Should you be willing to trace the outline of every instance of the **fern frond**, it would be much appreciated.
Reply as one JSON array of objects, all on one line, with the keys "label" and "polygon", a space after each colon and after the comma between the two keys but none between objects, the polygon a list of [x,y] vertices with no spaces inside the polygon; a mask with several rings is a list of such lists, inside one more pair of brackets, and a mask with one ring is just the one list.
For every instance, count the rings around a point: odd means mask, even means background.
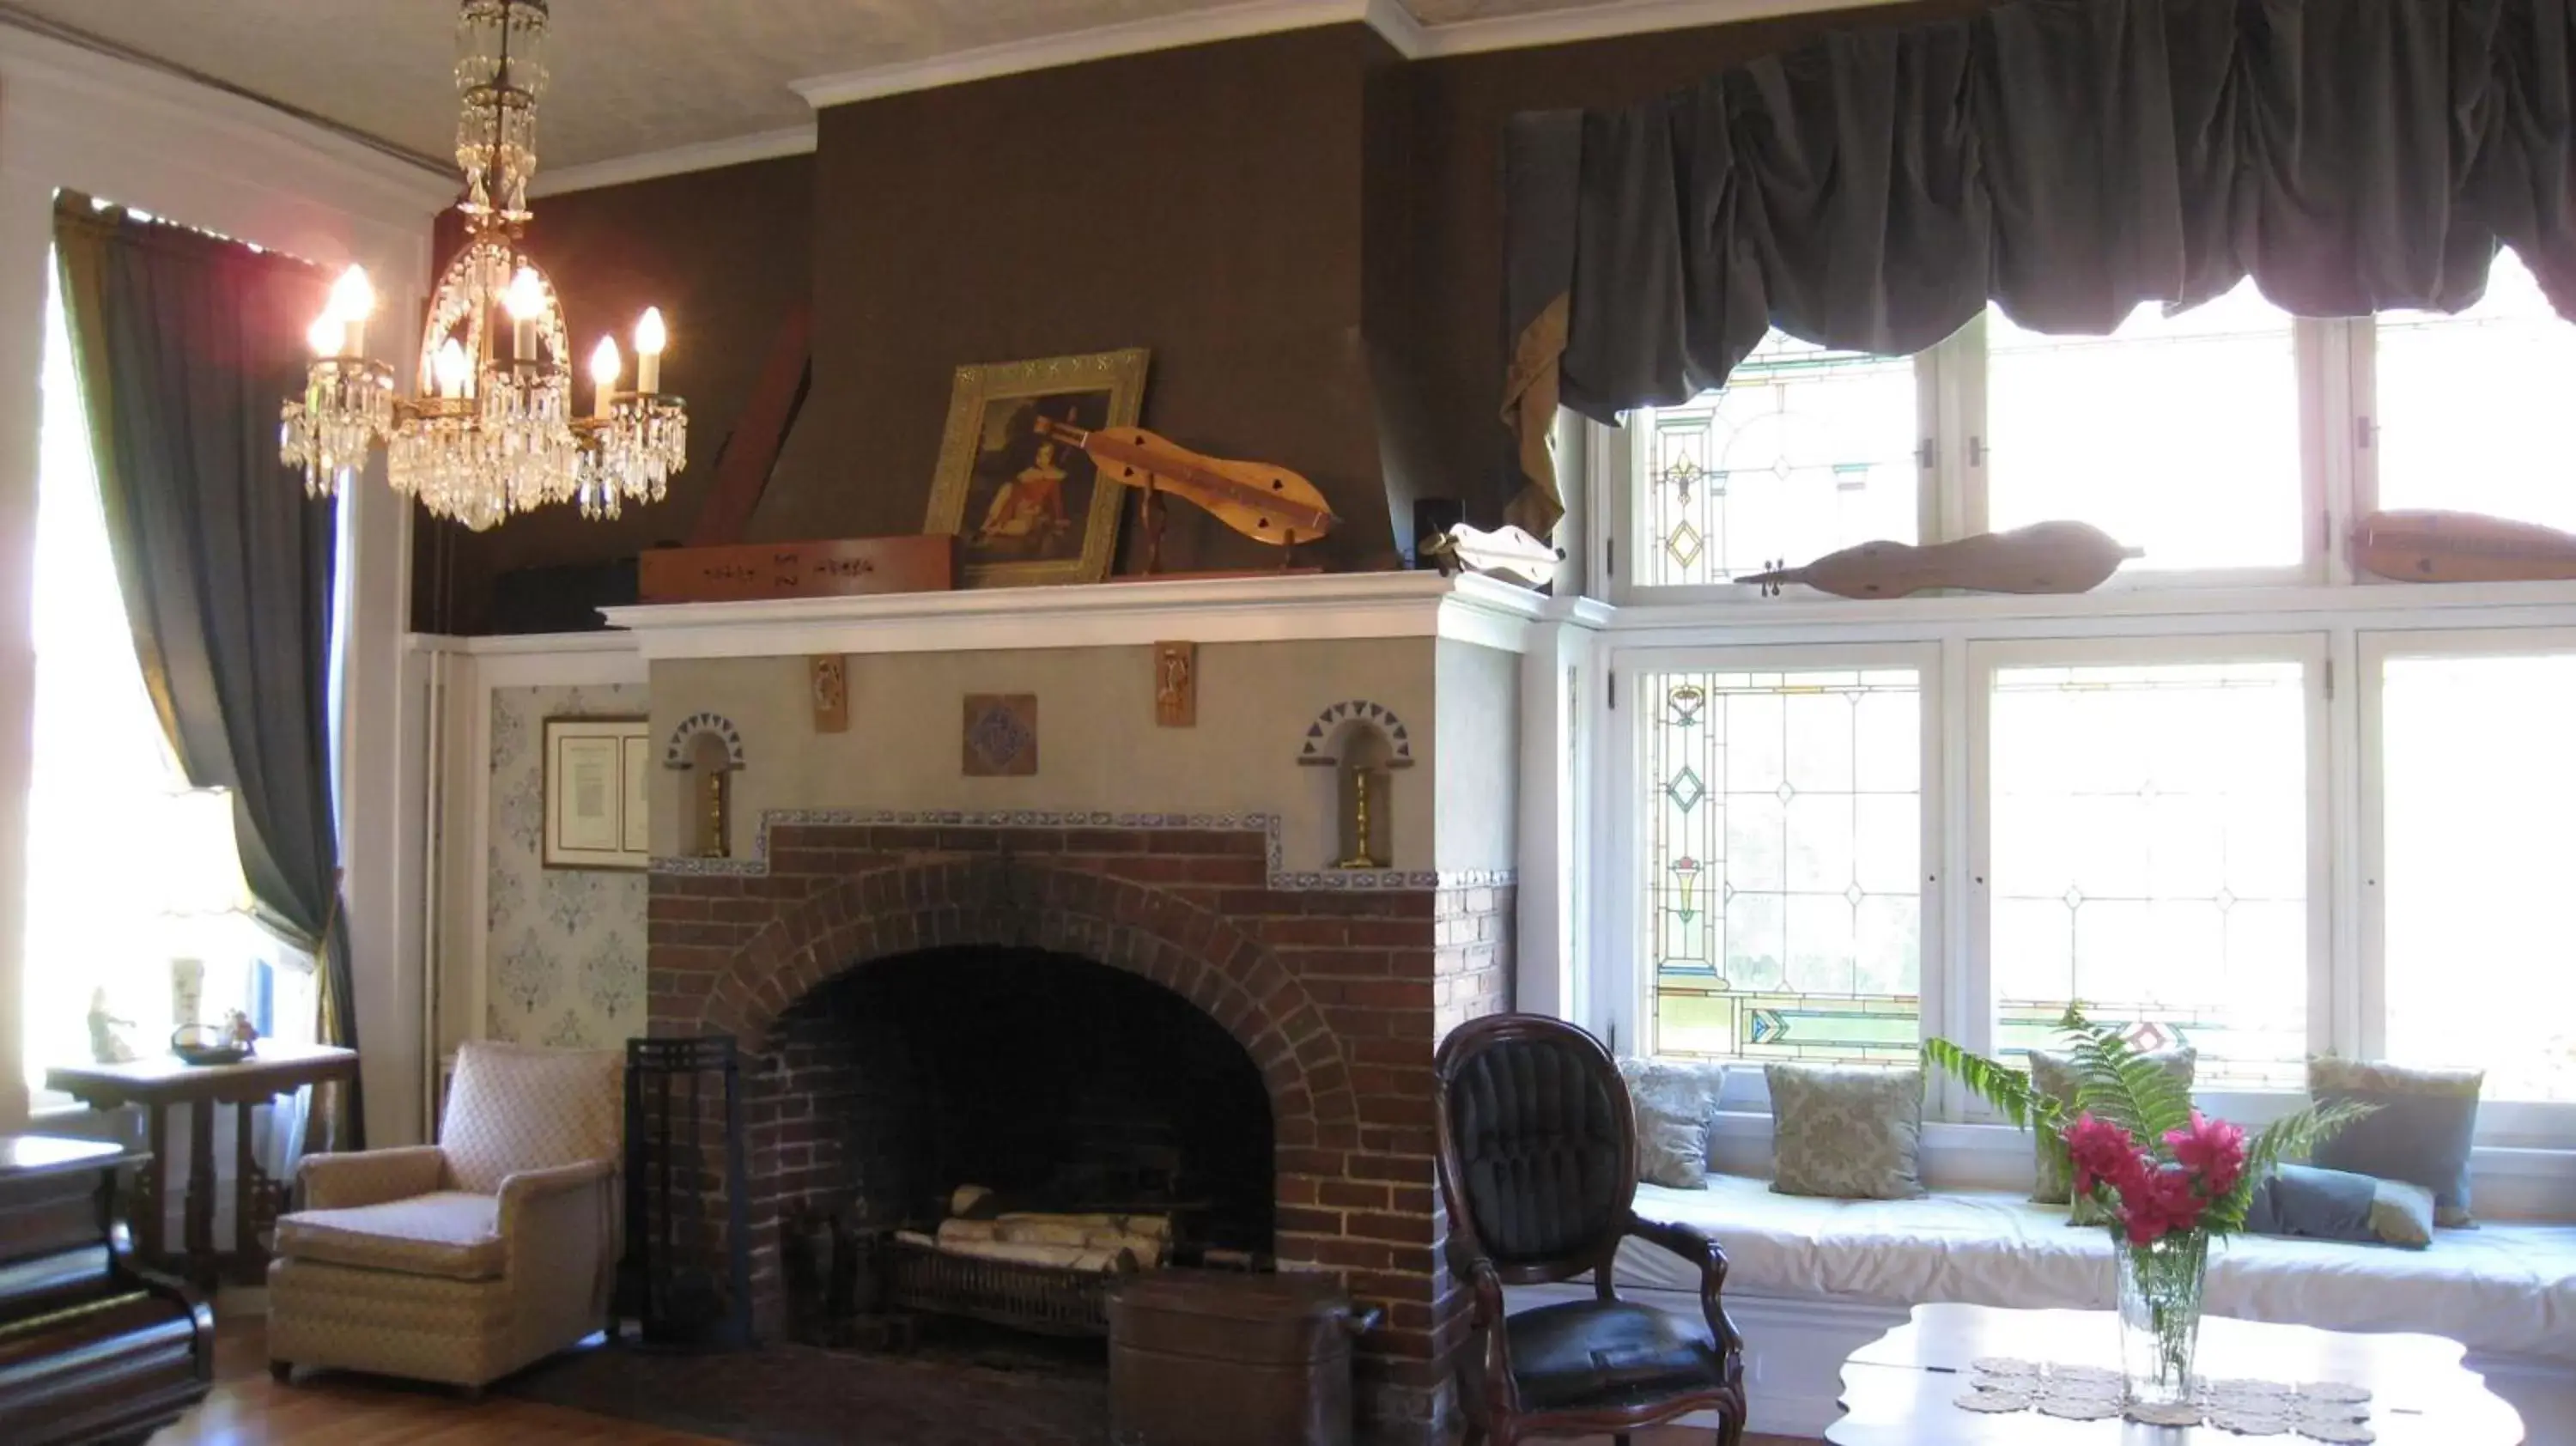
[{"label": "fern frond", "polygon": [[1958,1078],[1968,1089],[2018,1128],[2029,1129],[2035,1123],[2046,1127],[2052,1135],[2061,1132],[2066,1122],[2061,1103],[2035,1090],[2028,1074],[1971,1052],[1946,1039],[1936,1038],[1924,1040],[1920,1051],[1927,1068],[1938,1068]]},{"label": "fern frond", "polygon": [[2078,1110],[2120,1125],[2149,1150],[2157,1150],[2165,1133],[2188,1126],[2192,1105],[2188,1089],[2156,1060],[2137,1051],[2118,1030],[2088,1022],[2072,1007],[2065,1022],[2078,1081]]}]

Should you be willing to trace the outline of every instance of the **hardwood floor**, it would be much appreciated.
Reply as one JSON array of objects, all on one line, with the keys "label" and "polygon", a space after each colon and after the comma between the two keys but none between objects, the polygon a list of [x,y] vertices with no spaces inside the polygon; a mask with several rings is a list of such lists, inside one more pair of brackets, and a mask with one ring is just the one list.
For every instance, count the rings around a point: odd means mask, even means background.
[{"label": "hardwood floor", "polygon": [[[296,1386],[279,1386],[266,1373],[263,1320],[247,1315],[230,1318],[218,1327],[217,1384],[207,1402],[183,1421],[153,1436],[150,1446],[513,1446],[539,1440],[558,1446],[711,1446],[708,1438],[496,1396],[471,1405],[443,1389],[341,1373],[310,1373]],[[1700,1430],[1638,1432],[1634,1446],[1706,1446],[1712,1436]],[[1752,1437],[1746,1446],[1809,1446],[1787,1438]]]}]

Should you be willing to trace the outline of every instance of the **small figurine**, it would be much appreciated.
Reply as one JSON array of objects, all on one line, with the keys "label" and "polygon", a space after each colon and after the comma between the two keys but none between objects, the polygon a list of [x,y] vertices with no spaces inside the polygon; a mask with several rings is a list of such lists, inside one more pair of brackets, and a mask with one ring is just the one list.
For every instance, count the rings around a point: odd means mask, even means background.
[{"label": "small figurine", "polygon": [[109,1013],[107,992],[103,986],[94,990],[87,1017],[93,1061],[100,1064],[114,1064],[130,1062],[137,1058],[133,1049],[116,1031],[118,1027],[132,1028],[133,1021],[115,1017]]},{"label": "small figurine", "polygon": [[253,1050],[262,1035],[243,1010],[234,1009],[227,1012],[223,1028],[224,1037],[226,1041],[247,1051]]}]

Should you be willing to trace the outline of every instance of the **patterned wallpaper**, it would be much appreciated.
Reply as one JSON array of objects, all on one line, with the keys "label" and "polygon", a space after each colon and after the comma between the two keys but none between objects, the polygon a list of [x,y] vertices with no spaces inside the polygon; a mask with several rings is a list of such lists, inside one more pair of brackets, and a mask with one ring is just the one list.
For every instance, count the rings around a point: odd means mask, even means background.
[{"label": "patterned wallpaper", "polygon": [[646,877],[642,872],[548,870],[540,865],[543,821],[542,721],[551,716],[643,716],[650,690],[642,683],[583,687],[499,688],[492,695],[485,1035],[491,1039],[565,1047],[613,1047],[645,1031]]}]

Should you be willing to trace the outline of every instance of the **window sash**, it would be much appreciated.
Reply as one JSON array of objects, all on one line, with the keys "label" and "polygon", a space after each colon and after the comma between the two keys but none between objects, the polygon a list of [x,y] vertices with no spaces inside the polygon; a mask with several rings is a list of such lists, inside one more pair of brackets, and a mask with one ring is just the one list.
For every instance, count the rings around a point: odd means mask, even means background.
[{"label": "window sash", "polygon": [[[2346,519],[2369,474],[2369,321],[2295,320],[2292,326],[2298,376],[2299,516],[2308,519],[2297,563],[2276,567],[2122,570],[2096,593],[2310,584],[2350,580],[2341,567]],[[1986,317],[1982,313],[1952,337],[1915,356],[1916,416],[1923,459],[1917,494],[1918,541],[1935,542],[1990,531],[1985,441],[1989,403]],[[1642,410],[1621,428],[1586,424],[1588,473],[1616,484],[1593,489],[1589,530],[1598,540],[1594,563],[1606,586],[1599,590],[1616,604],[1762,603],[1760,590],[1736,584],[1652,584],[1641,580],[1649,576],[1642,469],[1653,452],[1652,412]]]},{"label": "window sash", "polygon": [[[1968,999],[1960,1042],[1987,1055],[1997,1048],[1992,960],[1993,900],[1990,888],[1994,823],[1992,706],[1997,673],[2015,668],[2294,661],[2303,667],[2305,978],[2308,1051],[2316,1054],[2334,1049],[2334,1002],[2338,988],[2332,957],[2330,720],[2324,681],[2331,640],[2324,634],[2246,634],[2238,635],[2105,637],[1969,643],[1968,868],[1973,892],[1963,982]],[[2239,1090],[2231,1098],[2288,1092]]]},{"label": "window sash", "polygon": [[[2358,1025],[2348,1052],[2378,1058],[2387,1047],[2388,973],[2386,918],[2386,782],[2382,680],[2387,661],[2411,659],[2450,659],[2576,652],[2576,620],[2560,626],[2365,629],[2357,635],[2357,751],[2362,761],[2357,834],[2359,858],[2354,904],[2360,944],[2353,983],[2358,997]],[[2481,1098],[2478,1137],[2481,1143],[2565,1146],[2576,1140],[2576,1103]]]}]

